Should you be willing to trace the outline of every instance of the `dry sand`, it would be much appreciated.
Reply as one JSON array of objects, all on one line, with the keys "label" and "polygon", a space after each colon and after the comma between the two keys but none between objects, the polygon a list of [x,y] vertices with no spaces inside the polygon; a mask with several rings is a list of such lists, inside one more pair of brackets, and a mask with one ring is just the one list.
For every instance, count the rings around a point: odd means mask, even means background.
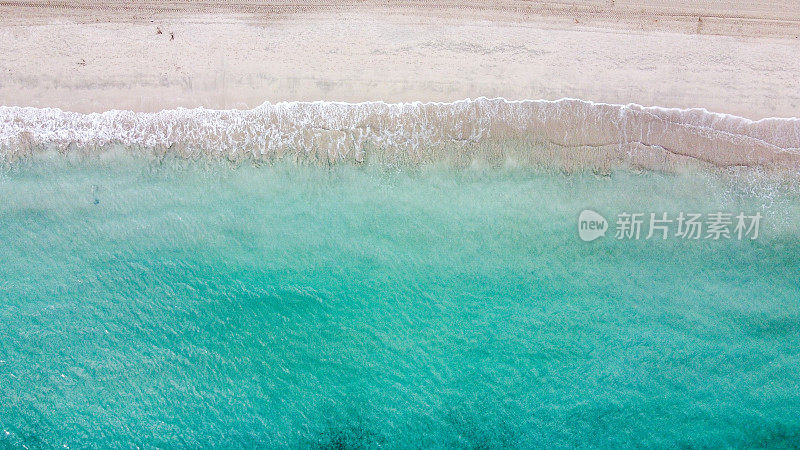
[{"label": "dry sand", "polygon": [[298,100],[385,101],[446,101],[483,96],[513,99],[555,99],[566,97],[620,104],[633,103],[683,108],[696,107],[753,118],[800,116],[800,0],[778,0],[750,6],[728,0],[675,1],[631,0],[576,2],[499,1],[385,2],[99,2],[81,0],[57,2],[0,2],[0,104],[59,108],[81,112],[121,109],[152,111],[175,107],[248,108],[266,101]]}]

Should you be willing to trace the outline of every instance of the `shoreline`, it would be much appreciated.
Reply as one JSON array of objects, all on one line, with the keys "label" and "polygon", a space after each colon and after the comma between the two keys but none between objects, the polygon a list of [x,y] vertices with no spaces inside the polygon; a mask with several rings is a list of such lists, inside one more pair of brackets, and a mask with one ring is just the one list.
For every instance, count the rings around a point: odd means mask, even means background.
[{"label": "shoreline", "polygon": [[49,149],[86,155],[106,153],[114,144],[158,154],[171,154],[190,158],[202,156],[271,161],[287,157],[330,164],[340,162],[361,163],[368,159],[386,160],[389,164],[432,162],[451,159],[484,160],[498,163],[506,161],[545,166],[554,164],[567,170],[629,167],[663,171],[692,166],[759,168],[795,174],[800,167],[800,118],[773,118],[754,121],[736,116],[709,112],[704,109],[678,109],[597,103],[573,99],[524,101],[482,98],[448,103],[436,102],[389,103],[383,102],[293,102],[267,103],[250,110],[177,109],[148,113],[118,110],[88,114],[24,107],[0,107],[0,157],[13,160]]},{"label": "shoreline", "polygon": [[781,121],[800,121],[800,116],[773,116],[754,119],[734,114],[714,111],[703,107],[666,107],[658,105],[646,105],[632,102],[624,104],[603,102],[571,97],[563,97],[555,99],[531,98],[508,99],[503,97],[494,97],[480,96],[473,98],[465,98],[448,101],[424,100],[401,101],[395,102],[379,99],[350,102],[338,100],[282,100],[275,102],[265,101],[252,107],[242,108],[218,108],[202,106],[186,107],[181,106],[151,111],[140,111],[116,108],[100,111],[84,112],[56,107],[41,107],[10,105],[0,105],[0,108],[43,111],[49,110],[61,113],[87,115],[101,115],[105,113],[122,113],[145,114],[151,115],[163,112],[195,111],[205,111],[218,113],[251,111],[266,106],[292,105],[296,104],[305,105],[321,104],[326,105],[361,106],[373,104],[392,106],[407,106],[420,105],[451,106],[456,104],[480,101],[502,101],[509,104],[577,102],[599,107],[631,108],[683,113],[697,113],[724,119],[742,120],[748,123],[755,124],[776,120]]}]

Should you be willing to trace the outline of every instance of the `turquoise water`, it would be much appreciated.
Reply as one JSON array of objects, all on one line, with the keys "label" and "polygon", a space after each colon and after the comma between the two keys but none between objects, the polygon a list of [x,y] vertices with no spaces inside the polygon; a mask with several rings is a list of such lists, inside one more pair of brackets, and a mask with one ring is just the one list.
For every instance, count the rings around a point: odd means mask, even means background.
[{"label": "turquoise water", "polygon": [[[326,447],[735,446],[797,446],[800,441],[800,205],[796,186],[697,173],[676,175],[617,171],[608,176],[556,173],[522,168],[382,167],[340,165],[329,169],[285,164],[235,167],[217,162],[155,161],[121,155],[83,160],[44,156],[17,162],[0,175],[0,445],[33,447],[320,446]],[[577,216],[586,207],[610,218],[621,212],[740,211],[765,214],[758,240],[615,240],[612,234],[588,244],[577,237]]]}]

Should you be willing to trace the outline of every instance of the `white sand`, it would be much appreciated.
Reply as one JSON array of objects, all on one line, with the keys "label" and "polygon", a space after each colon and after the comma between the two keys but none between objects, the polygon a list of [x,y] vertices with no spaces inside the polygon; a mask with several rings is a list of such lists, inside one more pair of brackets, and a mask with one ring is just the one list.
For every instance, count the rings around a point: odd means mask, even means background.
[{"label": "white sand", "polygon": [[38,5],[36,1],[0,7],[0,105],[54,107],[81,112],[121,109],[150,112],[173,107],[244,108],[281,100],[400,101],[448,101],[483,96],[516,99],[555,99],[566,97],[620,104],[633,103],[683,108],[696,107],[753,118],[800,116],[800,0],[778,0],[762,6],[744,6],[732,1],[671,2],[669,8],[654,0],[570,3],[505,1],[478,8],[475,2],[406,2],[411,6],[348,2],[272,2],[268,4],[227,2],[222,5],[136,2],[131,3],[69,1],[64,8]]}]

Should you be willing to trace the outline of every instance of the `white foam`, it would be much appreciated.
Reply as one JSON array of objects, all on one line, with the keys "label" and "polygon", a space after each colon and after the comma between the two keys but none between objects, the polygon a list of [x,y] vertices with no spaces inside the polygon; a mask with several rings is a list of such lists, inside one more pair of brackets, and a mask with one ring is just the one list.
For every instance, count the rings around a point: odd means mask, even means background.
[{"label": "white foam", "polygon": [[9,158],[20,157],[43,148],[57,148],[63,151],[102,152],[112,144],[163,151],[169,150],[180,155],[205,155],[231,157],[271,158],[289,155],[318,158],[331,162],[351,160],[362,161],[371,151],[397,159],[417,159],[435,149],[445,149],[449,155],[483,146],[514,143],[527,152],[535,152],[536,145],[574,150],[570,155],[595,161],[614,160],[638,162],[648,159],[694,160],[719,166],[752,166],[797,169],[800,165],[800,118],[773,118],[756,121],[699,109],[676,109],[597,103],[575,99],[510,101],[500,98],[479,98],[446,103],[390,103],[295,102],[267,103],[250,110],[175,109],[151,113],[114,110],[101,113],[83,114],[50,108],[0,107],[0,155]]}]

